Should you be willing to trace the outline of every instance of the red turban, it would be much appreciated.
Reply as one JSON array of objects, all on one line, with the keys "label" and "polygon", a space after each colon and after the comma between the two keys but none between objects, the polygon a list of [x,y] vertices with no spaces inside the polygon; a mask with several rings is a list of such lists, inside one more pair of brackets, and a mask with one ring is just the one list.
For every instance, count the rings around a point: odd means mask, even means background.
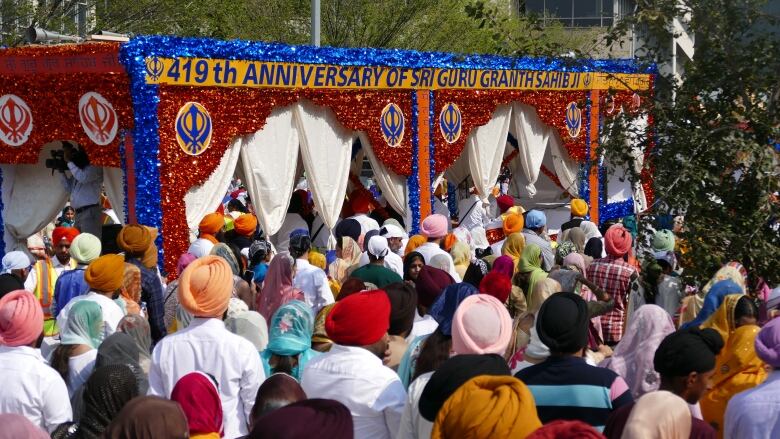
[{"label": "red turban", "polygon": [[16,290],[7,294],[0,299],[0,345],[15,347],[28,345],[37,340],[43,331],[43,324],[44,318],[41,306],[33,294],[25,290]]},{"label": "red turban", "polygon": [[60,226],[55,228],[52,233],[52,242],[55,247],[64,239],[70,244],[76,236],[80,233],[79,230],[74,227],[64,227]]},{"label": "red turban", "polygon": [[538,429],[527,437],[527,439],[599,439],[605,437],[597,431],[591,426],[581,421],[576,421],[558,420],[547,424]]},{"label": "red turban", "polygon": [[484,276],[479,285],[479,292],[482,294],[486,294],[494,297],[505,304],[511,292],[512,284],[510,278],[504,274],[496,271],[492,271]]},{"label": "red turban", "polygon": [[328,337],[338,344],[349,346],[363,346],[370,345],[380,340],[389,330],[391,305],[386,293],[382,290],[370,290],[351,295],[336,303],[326,318],[325,327]]},{"label": "red turban", "polygon": [[368,213],[370,210],[371,204],[373,200],[372,196],[365,190],[357,189],[351,193],[350,198],[350,207],[355,214],[364,213]]},{"label": "red turban", "polygon": [[443,291],[446,287],[454,283],[454,279],[446,272],[437,268],[425,265],[421,269],[417,278],[414,282],[418,293],[418,303],[429,308],[436,299]]},{"label": "red turban", "polygon": [[615,224],[608,229],[604,237],[606,254],[615,257],[621,257],[627,254],[631,250],[632,244],[632,238],[631,233],[620,224]]},{"label": "red turban", "polygon": [[505,213],[508,209],[514,206],[514,200],[512,196],[506,195],[502,195],[496,199],[496,201],[501,213]]},{"label": "red turban", "polygon": [[255,232],[258,223],[257,219],[254,215],[250,214],[243,214],[234,220],[234,229],[238,235],[251,237]]}]

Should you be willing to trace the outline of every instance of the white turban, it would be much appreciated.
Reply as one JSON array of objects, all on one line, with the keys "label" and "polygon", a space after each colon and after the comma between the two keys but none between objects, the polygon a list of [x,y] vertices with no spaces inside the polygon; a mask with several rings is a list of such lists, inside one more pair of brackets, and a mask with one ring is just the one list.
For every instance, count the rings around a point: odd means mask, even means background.
[{"label": "white turban", "polygon": [[10,270],[22,269],[30,267],[32,262],[26,253],[19,251],[13,251],[8,253],[3,257],[2,262],[2,272],[3,274],[12,272]]}]

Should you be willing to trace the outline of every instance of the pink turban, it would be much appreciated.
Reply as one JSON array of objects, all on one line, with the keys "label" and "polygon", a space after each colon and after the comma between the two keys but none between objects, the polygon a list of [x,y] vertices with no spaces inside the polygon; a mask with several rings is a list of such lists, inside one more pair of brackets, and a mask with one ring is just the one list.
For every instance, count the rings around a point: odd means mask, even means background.
[{"label": "pink turban", "polygon": [[441,238],[447,235],[448,231],[448,220],[444,215],[438,214],[432,214],[424,219],[421,226],[421,234],[429,238]]},{"label": "pink turban", "polygon": [[774,318],[767,323],[759,332],[755,340],[755,350],[758,357],[766,363],[775,368],[780,368],[780,318]]},{"label": "pink turban", "polygon": [[510,341],[512,333],[512,320],[504,305],[497,298],[484,294],[470,295],[462,301],[455,312],[452,325],[452,346],[455,353],[460,355],[467,354],[504,354]]},{"label": "pink turban", "polygon": [[621,257],[630,252],[632,245],[632,237],[629,231],[620,224],[615,224],[608,229],[604,237],[606,253],[611,256],[617,257]]},{"label": "pink turban", "polygon": [[43,313],[40,304],[33,294],[25,290],[16,290],[7,294],[0,299],[0,345],[15,347],[28,345],[37,340],[43,331]]}]

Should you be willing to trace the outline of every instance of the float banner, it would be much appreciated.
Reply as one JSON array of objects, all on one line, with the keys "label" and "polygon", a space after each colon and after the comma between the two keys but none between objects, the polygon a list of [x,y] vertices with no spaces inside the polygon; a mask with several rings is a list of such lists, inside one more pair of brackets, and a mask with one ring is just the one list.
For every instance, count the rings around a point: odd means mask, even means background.
[{"label": "float banner", "polygon": [[250,87],[267,88],[362,89],[473,89],[566,91],[575,90],[648,90],[650,82],[650,74],[639,74],[521,70],[495,70],[391,67],[385,66],[346,66],[311,64],[198,58],[172,58],[146,57],[146,84],[160,84],[192,86]]}]

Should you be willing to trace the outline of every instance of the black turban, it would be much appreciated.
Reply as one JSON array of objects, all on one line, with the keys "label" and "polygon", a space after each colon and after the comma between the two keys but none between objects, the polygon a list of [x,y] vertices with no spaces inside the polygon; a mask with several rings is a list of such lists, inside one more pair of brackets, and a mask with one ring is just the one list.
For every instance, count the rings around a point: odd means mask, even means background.
[{"label": "black turban", "polygon": [[692,372],[700,373],[709,371],[715,368],[716,357],[725,344],[722,337],[716,330],[709,328],[703,329],[689,328],[669,334],[660,344],[656,350],[653,363],[655,369],[661,376],[676,377],[686,376]]},{"label": "black turban", "polygon": [[110,225],[103,225],[101,231],[101,255],[122,253],[123,251],[119,246],[117,242],[117,237],[124,227],[120,224],[112,224]]},{"label": "black turban", "polygon": [[348,408],[338,401],[325,399],[309,399],[294,403],[267,413],[254,422],[253,431],[246,437],[250,439],[261,439],[265,438],[282,439],[325,438],[340,438],[350,439],[354,437],[352,416]]},{"label": "black turban", "polygon": [[587,345],[588,337],[588,327],[589,317],[586,303],[579,295],[569,292],[562,292],[554,294],[544,301],[537,315],[536,329],[541,341],[554,353],[571,354],[579,351]]},{"label": "black turban", "polygon": [[501,356],[494,354],[477,355],[473,354],[455,356],[445,361],[433,374],[420,396],[419,407],[420,414],[430,422],[434,422],[440,409],[449,397],[463,384],[476,376],[485,375],[499,376],[512,374],[506,362]]},{"label": "black turban", "polygon": [[601,238],[594,237],[588,240],[585,246],[584,251],[585,255],[589,256],[595,259],[599,259],[602,257],[603,245]]},{"label": "black turban", "polygon": [[16,276],[10,273],[0,275],[0,298],[6,294],[16,290],[20,290],[25,289],[24,285],[20,279]]},{"label": "black turban", "polygon": [[362,232],[361,226],[359,222],[352,218],[347,218],[338,223],[334,231],[334,236],[338,239],[347,236],[351,238],[357,242]]},{"label": "black turban", "polygon": [[388,331],[388,335],[407,335],[411,330],[413,325],[416,312],[417,298],[417,293],[415,287],[405,282],[396,282],[385,286],[384,289],[390,301],[391,306],[390,319],[390,325]]}]

